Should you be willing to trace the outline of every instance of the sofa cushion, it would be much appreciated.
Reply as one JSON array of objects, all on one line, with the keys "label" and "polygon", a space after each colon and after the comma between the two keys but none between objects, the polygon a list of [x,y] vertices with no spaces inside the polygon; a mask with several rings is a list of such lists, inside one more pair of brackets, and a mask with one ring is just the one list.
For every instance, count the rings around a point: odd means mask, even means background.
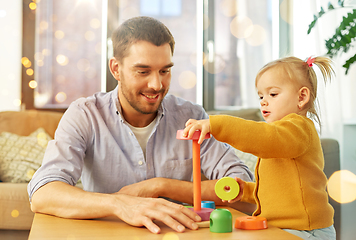
[{"label": "sofa cushion", "polygon": [[19,135],[7,132],[2,132],[0,135],[0,179],[4,182],[22,183],[26,183],[30,181],[32,177],[35,172],[41,165],[42,161],[48,141],[52,139],[50,135],[42,128],[39,128],[28,136],[19,136]]}]

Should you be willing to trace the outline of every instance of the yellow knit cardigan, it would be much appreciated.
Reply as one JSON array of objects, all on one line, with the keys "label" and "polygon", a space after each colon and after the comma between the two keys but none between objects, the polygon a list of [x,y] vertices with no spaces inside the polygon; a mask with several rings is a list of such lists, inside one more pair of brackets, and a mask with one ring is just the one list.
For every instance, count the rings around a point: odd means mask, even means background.
[{"label": "yellow knit cardigan", "polygon": [[269,224],[282,228],[301,230],[311,230],[332,226],[334,210],[328,202],[328,196],[326,190],[327,178],[323,172],[324,160],[320,140],[313,122],[309,118],[294,114],[290,114],[278,121],[272,123],[256,122],[230,116],[216,115],[210,117],[210,123],[211,133],[217,140],[225,142],[242,151],[250,153],[259,157],[256,165],[255,174],[256,182],[246,182],[243,194],[242,201],[258,204],[257,208],[253,215],[265,217]]}]

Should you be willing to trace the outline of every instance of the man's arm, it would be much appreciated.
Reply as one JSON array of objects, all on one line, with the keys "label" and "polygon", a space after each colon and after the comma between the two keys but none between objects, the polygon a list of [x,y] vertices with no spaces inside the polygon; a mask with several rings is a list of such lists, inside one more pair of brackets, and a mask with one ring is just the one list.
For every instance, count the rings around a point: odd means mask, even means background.
[{"label": "man's arm", "polygon": [[[191,182],[178,180],[174,179],[164,178],[153,178],[123,187],[118,193],[129,194],[127,195],[142,197],[165,197],[181,202],[191,204],[193,203],[193,183]],[[229,206],[234,208],[245,213],[250,214],[256,209],[256,205],[248,203],[242,202],[238,202],[232,203],[222,202],[222,200],[216,196],[215,191],[215,185],[218,180],[206,180],[201,182],[201,196],[202,200],[214,201],[216,205],[225,206]]]},{"label": "man's arm", "polygon": [[191,229],[197,229],[197,225],[194,221],[200,221],[200,217],[195,213],[184,207],[174,203],[162,199],[154,198],[144,198],[117,193],[113,194],[107,194],[88,192],[59,181],[55,181],[47,184],[38,189],[32,196],[31,207],[32,211],[42,213],[53,215],[66,218],[83,219],[99,218],[109,216],[116,216],[127,223],[134,226],[144,226],[154,233],[159,233],[161,229],[151,220],[155,219],[161,221],[173,229],[178,232],[184,232],[185,226]]}]

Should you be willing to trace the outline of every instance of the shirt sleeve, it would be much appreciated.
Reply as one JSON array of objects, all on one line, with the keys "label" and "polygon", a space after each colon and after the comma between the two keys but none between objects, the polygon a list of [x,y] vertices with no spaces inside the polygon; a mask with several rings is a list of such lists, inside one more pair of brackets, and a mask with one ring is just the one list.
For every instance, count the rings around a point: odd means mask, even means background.
[{"label": "shirt sleeve", "polygon": [[61,181],[74,186],[81,176],[85,154],[86,146],[86,142],[90,133],[91,128],[89,124],[84,111],[75,104],[71,104],[61,119],[55,134],[55,139],[49,142],[47,147],[41,167],[36,172],[28,185],[28,192],[30,199],[31,199],[34,192],[41,187],[46,184],[53,181]]}]

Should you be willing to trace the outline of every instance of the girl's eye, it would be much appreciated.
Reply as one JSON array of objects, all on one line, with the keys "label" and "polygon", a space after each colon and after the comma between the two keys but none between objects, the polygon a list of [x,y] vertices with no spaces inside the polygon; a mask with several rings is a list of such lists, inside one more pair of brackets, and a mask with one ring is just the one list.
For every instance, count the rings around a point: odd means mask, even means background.
[{"label": "girl's eye", "polygon": [[259,96],[259,100],[262,100],[263,98],[263,96]]},{"label": "girl's eye", "polygon": [[279,94],[275,93],[271,93],[270,95],[273,97],[277,96]]}]

